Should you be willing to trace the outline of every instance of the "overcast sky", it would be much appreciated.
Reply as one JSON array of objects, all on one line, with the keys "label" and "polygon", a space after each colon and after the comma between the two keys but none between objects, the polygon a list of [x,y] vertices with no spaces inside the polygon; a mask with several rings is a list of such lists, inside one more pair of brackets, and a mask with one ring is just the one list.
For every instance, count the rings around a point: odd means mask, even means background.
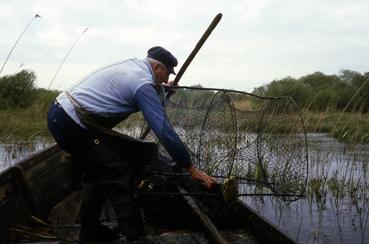
[{"label": "overcast sky", "polygon": [[[0,0],[0,60],[2,65],[15,42],[27,25],[31,24],[20,40],[9,59],[1,75],[14,73],[23,68],[35,71],[37,75],[37,86],[47,88],[63,59],[74,43],[79,39],[61,68],[51,88],[63,90],[68,88],[89,72],[104,65],[120,60],[133,57],[141,58],[146,56],[146,50],[152,46],[160,45],[171,51],[179,60],[177,72],[205,30],[217,13],[223,13],[223,18],[187,70],[179,84],[185,85],[200,84],[204,86],[250,91],[275,79],[291,76],[296,78],[318,71],[328,74],[336,74],[342,69],[349,69],[361,72],[369,71],[369,0],[363,0],[202,0],[188,0],[184,1],[168,0],[57,0]],[[31,21],[35,13],[43,17]],[[82,34],[87,26],[88,30]]]}]

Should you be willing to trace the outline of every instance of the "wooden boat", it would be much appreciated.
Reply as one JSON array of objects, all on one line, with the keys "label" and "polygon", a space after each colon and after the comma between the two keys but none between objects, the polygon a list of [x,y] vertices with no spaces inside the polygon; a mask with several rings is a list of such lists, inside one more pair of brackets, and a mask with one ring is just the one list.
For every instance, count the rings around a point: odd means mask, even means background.
[{"label": "wooden boat", "polygon": [[[70,156],[55,145],[25,159],[0,174],[0,243],[11,243],[24,242],[70,243],[77,242],[79,229],[78,220],[78,212],[80,201],[80,175]],[[195,192],[205,191],[200,187],[188,184],[188,177],[182,175],[181,180],[167,181],[166,176],[158,174],[151,174],[151,178],[156,182],[156,188],[149,185],[141,190],[147,237],[148,243],[295,243],[288,235],[279,229],[239,200],[226,203],[221,195],[215,196],[214,190],[212,194],[191,194]],[[101,219],[108,225],[114,226],[114,215],[107,205]],[[122,240],[116,243],[124,243]]]}]

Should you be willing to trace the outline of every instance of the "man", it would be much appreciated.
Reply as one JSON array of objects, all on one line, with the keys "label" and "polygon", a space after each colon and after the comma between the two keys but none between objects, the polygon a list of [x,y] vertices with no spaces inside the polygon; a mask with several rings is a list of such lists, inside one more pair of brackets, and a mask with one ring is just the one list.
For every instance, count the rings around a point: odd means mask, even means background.
[{"label": "man", "polygon": [[111,143],[92,128],[97,127],[112,128],[131,114],[140,111],[161,143],[176,162],[188,171],[192,178],[201,181],[209,188],[215,183],[214,179],[196,168],[191,162],[188,151],[170,124],[157,93],[157,88],[168,83],[169,74],[175,74],[174,69],[177,65],[177,59],[168,51],[162,47],[156,46],[148,50],[148,56],[144,59],[130,59],[104,67],[90,74],[84,78],[74,87],[58,96],[48,112],[48,123],[49,129],[59,146],[71,154],[73,159],[78,162],[83,172],[87,173],[90,185],[84,197],[80,212],[81,224],[80,241],[104,241],[103,233],[107,233],[98,221],[104,199],[109,198],[116,213],[120,231],[126,235],[128,241],[134,241],[144,234],[140,212],[135,201],[133,191],[133,178],[135,162],[122,156],[130,152],[126,149]]}]

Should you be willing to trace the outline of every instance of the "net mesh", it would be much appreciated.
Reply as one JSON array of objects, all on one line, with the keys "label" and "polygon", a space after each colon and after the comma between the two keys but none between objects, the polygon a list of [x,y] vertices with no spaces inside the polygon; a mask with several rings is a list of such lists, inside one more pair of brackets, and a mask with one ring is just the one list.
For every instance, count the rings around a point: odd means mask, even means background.
[{"label": "net mesh", "polygon": [[[193,163],[202,170],[214,176],[221,178],[229,178],[230,176],[263,186],[262,192],[278,194],[291,199],[304,195],[308,173],[308,160],[306,135],[302,118],[294,101],[290,97],[274,98],[261,97],[239,91],[193,87],[177,87],[174,94],[165,103],[167,115],[174,128],[189,150]],[[139,112],[126,120],[118,127],[131,136],[140,137],[146,127],[143,117]],[[144,139],[148,141],[157,141],[155,136],[151,131]],[[169,156],[164,148],[160,148],[161,153]]]}]

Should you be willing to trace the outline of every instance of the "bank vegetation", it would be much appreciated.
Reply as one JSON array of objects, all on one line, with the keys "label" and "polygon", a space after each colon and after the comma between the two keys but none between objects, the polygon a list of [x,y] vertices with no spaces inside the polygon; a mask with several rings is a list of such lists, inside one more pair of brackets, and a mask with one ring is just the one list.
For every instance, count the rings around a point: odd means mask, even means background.
[{"label": "bank vegetation", "polygon": [[[317,72],[299,78],[287,77],[273,81],[263,86],[254,89],[253,93],[259,96],[270,97],[290,96],[295,100],[302,113],[308,132],[319,133],[328,133],[342,141],[350,143],[369,143],[369,72],[364,73],[348,70],[341,70],[339,74],[329,75]],[[46,115],[48,107],[60,91],[37,88],[35,84],[36,74],[29,70],[23,70],[15,74],[0,77],[0,130],[1,138],[9,139],[16,138],[30,139],[37,136],[47,136]],[[188,98],[182,101],[190,101],[199,104],[208,104],[213,93],[209,92],[209,96],[197,96],[193,92],[194,99]],[[255,105],[252,99],[238,100],[234,101],[236,107],[253,108]]]}]

